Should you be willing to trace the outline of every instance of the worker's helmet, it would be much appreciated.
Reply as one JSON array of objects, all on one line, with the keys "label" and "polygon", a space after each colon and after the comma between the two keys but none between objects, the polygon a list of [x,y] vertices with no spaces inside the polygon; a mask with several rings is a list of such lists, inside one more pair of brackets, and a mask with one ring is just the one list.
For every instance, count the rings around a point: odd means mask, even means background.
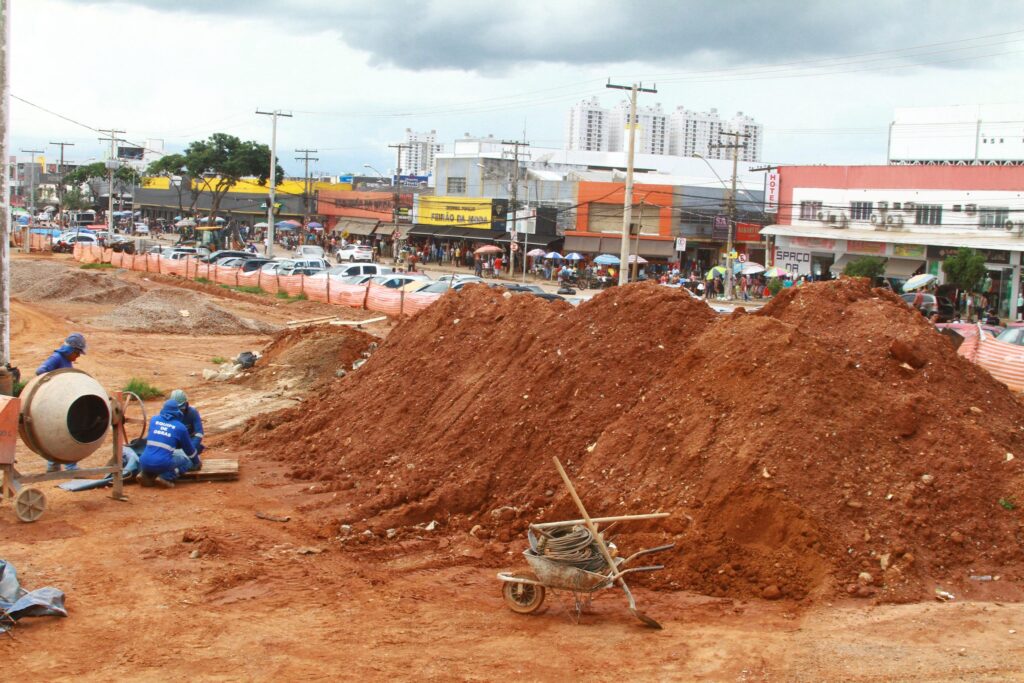
[{"label": "worker's helmet", "polygon": [[86,354],[86,340],[82,334],[77,332],[71,334],[66,338],[65,343],[73,349],[76,350],[82,354]]},{"label": "worker's helmet", "polygon": [[183,406],[188,403],[187,395],[184,391],[180,389],[175,389],[170,395],[170,399],[176,402],[179,407]]}]

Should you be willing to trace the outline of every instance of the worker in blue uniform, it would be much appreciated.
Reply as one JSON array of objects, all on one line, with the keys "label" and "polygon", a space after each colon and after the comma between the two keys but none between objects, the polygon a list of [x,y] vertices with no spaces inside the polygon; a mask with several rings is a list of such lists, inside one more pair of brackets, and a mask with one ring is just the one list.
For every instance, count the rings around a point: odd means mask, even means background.
[{"label": "worker in blue uniform", "polygon": [[181,475],[200,466],[199,458],[187,429],[182,422],[183,416],[175,399],[168,399],[163,405],[160,413],[150,420],[146,446],[140,457],[140,483],[144,486],[157,485],[173,489],[175,480]]},{"label": "worker in blue uniform", "polygon": [[[73,363],[86,352],[86,342],[83,334],[75,332],[69,335],[61,346],[50,355],[36,371],[36,375],[42,375],[55,370],[73,367]],[[48,461],[46,472],[56,472],[61,470],[61,463]],[[65,469],[69,471],[79,470],[77,463],[65,464]]]},{"label": "worker in blue uniform", "polygon": [[190,405],[186,393],[180,389],[176,389],[171,393],[170,398],[176,402],[183,416],[182,421],[188,432],[197,456],[201,455],[205,448],[202,442],[204,437],[203,426],[199,411],[194,407]]}]

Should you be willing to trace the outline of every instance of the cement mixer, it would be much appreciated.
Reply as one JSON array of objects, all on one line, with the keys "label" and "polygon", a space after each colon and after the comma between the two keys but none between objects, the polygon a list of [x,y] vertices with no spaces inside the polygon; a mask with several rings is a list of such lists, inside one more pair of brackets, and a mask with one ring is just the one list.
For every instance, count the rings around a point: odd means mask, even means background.
[{"label": "cement mixer", "polygon": [[[20,398],[0,397],[0,499],[12,499],[16,516],[25,523],[39,519],[46,507],[46,498],[41,490],[25,485],[46,481],[83,477],[112,475],[114,499],[123,500],[122,461],[122,446],[128,439],[126,424],[142,424],[138,438],[144,436],[146,417],[143,403],[136,394],[120,391],[111,396],[96,379],[81,370],[68,368],[54,371],[35,377],[23,388]],[[30,450],[47,460],[63,464],[77,463],[101,448],[108,429],[112,430],[113,451],[108,464],[103,467],[22,476],[16,469],[15,449],[18,434]],[[141,417],[126,417],[128,412],[140,413]]]}]

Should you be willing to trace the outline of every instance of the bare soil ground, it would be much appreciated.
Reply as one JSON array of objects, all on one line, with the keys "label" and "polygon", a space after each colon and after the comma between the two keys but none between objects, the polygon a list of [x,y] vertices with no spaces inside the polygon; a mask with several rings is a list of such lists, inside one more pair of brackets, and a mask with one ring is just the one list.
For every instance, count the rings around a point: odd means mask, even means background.
[{"label": "bare soil ground", "polygon": [[[73,329],[86,333],[90,352],[77,364],[113,390],[140,373],[162,389],[185,388],[204,414],[213,445],[208,457],[240,457],[243,475],[239,482],[181,485],[172,491],[127,487],[128,502],[113,501],[105,490],[72,494],[47,486],[48,510],[38,523],[19,524],[8,505],[0,505],[0,556],[14,564],[25,587],[55,586],[67,591],[70,618],[23,619],[11,637],[0,636],[4,675],[47,680],[335,680],[339,678],[450,680],[708,680],[757,681],[1024,680],[1024,605],[1012,602],[961,601],[878,606],[850,600],[813,604],[717,598],[681,591],[637,591],[640,605],[664,624],[662,632],[645,629],[629,616],[621,592],[602,593],[577,624],[567,595],[549,595],[545,613],[530,617],[516,616],[503,606],[493,567],[481,567],[486,541],[432,538],[428,532],[384,553],[377,547],[344,547],[325,539],[311,509],[310,482],[292,480],[281,462],[243,450],[223,434],[254,414],[302,402],[301,384],[286,392],[274,384],[203,382],[200,372],[212,359],[266,346],[269,335],[144,334],[89,325],[121,304],[56,300],[19,301],[16,294],[12,314],[13,357],[27,375]],[[360,319],[364,313],[304,302],[284,304],[269,298],[217,294],[211,287],[207,301],[240,317],[273,324],[329,313]],[[136,274],[105,272],[144,290],[175,285]],[[19,445],[22,469],[39,472],[44,463]],[[507,552],[507,569],[523,567],[515,541]],[[256,518],[256,512],[291,518],[287,523]],[[380,323],[368,331],[382,337],[391,327]],[[103,462],[108,454],[101,450],[87,464]]]}]

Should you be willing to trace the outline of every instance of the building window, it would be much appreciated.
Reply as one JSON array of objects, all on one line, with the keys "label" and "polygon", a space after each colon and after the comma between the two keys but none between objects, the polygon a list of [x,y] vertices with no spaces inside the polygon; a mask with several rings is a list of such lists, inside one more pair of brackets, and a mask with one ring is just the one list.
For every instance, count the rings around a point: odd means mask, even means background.
[{"label": "building window", "polygon": [[941,225],[942,221],[942,205],[916,205],[916,223],[919,225]]},{"label": "building window", "polygon": [[1003,229],[1009,217],[1009,212],[1008,208],[1000,207],[985,207],[983,206],[979,208],[979,227],[982,229]]},{"label": "building window", "polygon": [[802,201],[800,204],[800,220],[817,220],[817,215],[821,210],[822,206],[822,202],[818,201]]},{"label": "building window", "polygon": [[466,192],[467,182],[465,177],[449,177],[447,180],[446,192],[449,194],[457,194]]},{"label": "building window", "polygon": [[873,207],[873,202],[850,202],[850,219],[857,221],[866,221],[870,220]]}]

